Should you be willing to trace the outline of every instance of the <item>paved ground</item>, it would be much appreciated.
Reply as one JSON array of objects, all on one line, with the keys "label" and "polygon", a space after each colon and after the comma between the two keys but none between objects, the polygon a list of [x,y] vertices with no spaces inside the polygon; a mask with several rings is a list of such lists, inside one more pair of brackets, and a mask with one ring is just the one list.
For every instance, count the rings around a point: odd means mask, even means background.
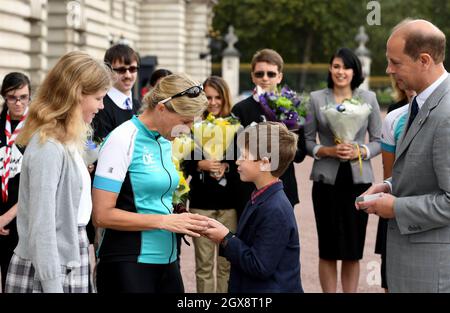
[{"label": "paved ground", "polygon": [[[299,192],[301,203],[295,207],[295,212],[300,231],[302,276],[302,281],[305,292],[321,292],[318,276],[318,254],[316,229],[311,197],[312,182],[309,180],[313,159],[308,157],[300,164],[296,165],[296,174],[299,185]],[[382,292],[379,273],[380,261],[379,255],[374,254],[374,248],[378,221],[378,217],[374,216],[370,216],[367,229],[366,243],[363,260],[361,262],[361,268],[358,292]],[[193,244],[189,247],[183,243],[181,255],[181,268],[186,292],[196,292],[195,281],[195,262]],[[374,168],[376,182],[382,181],[382,168],[381,155],[372,160],[372,164]]]}]

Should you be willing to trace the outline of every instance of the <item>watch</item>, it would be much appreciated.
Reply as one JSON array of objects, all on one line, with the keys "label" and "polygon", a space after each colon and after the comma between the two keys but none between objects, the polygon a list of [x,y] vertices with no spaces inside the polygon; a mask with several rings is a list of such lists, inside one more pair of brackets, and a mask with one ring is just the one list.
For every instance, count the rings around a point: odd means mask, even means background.
[{"label": "watch", "polygon": [[220,244],[221,246],[221,247],[225,248],[227,246],[228,240],[236,236],[235,235],[235,234],[230,231],[228,233],[223,239]]}]

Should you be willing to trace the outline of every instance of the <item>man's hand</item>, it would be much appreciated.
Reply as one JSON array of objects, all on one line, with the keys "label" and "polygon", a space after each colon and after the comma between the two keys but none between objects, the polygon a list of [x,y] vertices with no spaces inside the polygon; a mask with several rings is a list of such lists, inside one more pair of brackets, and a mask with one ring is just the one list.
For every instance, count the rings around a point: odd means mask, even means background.
[{"label": "man's hand", "polygon": [[[373,200],[355,203],[355,206],[359,209],[364,211],[369,214],[375,214],[383,218],[389,219],[395,217],[394,208],[394,204],[396,197],[390,194],[383,193],[380,198]],[[376,185],[371,187],[375,187]]]},{"label": "man's hand", "polygon": [[382,193],[391,193],[391,191],[389,185],[386,183],[380,183],[378,184],[374,184],[363,193],[359,196],[369,195],[371,194]]}]

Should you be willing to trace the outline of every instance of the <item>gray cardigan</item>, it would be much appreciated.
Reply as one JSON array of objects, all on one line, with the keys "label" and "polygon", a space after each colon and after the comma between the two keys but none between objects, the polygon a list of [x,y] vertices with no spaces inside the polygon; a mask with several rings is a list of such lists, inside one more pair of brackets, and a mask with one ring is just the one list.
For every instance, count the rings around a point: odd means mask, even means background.
[{"label": "gray cardigan", "polygon": [[[313,156],[313,150],[317,146],[316,137],[317,133],[322,146],[331,146],[335,145],[333,133],[329,127],[325,116],[321,113],[320,108],[325,106],[330,103],[335,103],[334,97],[331,89],[328,88],[312,92],[310,98],[310,108],[312,115],[311,121],[305,125],[305,134],[306,146],[308,155]],[[366,139],[366,133],[369,132],[369,143],[365,144],[370,152],[370,158],[377,156],[381,151],[381,119],[379,105],[374,92],[364,90],[356,88],[353,93],[353,97],[359,97],[372,106],[372,111],[366,121],[356,135],[355,141],[360,144],[364,144]],[[335,158],[322,158],[314,161],[310,179],[314,181],[334,185],[339,167],[341,161]],[[371,183],[374,179],[370,160],[363,160],[362,175],[360,173],[359,163],[352,161],[351,166],[354,184]]]},{"label": "gray cardigan", "polygon": [[31,261],[35,269],[36,277],[42,284],[43,292],[63,292],[61,266],[73,267],[80,266],[80,259],[77,218],[82,186],[81,176],[76,163],[66,146],[51,138],[47,139],[43,144],[39,143],[39,134],[35,133],[26,148],[23,159],[19,191],[17,222],[19,241],[14,253],[22,258]]}]

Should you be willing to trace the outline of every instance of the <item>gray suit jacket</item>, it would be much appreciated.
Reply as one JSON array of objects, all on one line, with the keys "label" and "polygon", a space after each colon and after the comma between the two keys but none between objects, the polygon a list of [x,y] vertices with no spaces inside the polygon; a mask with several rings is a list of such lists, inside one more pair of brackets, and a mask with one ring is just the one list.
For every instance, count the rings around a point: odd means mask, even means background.
[{"label": "gray suit jacket", "polygon": [[[320,108],[335,102],[331,88],[321,90],[312,92],[310,96],[310,108],[312,115],[312,120],[305,125],[305,134],[307,153],[313,157],[313,149],[317,146],[316,135],[318,133],[320,144],[326,146],[331,146],[335,145],[334,136],[328,125],[326,117],[321,113]],[[368,118],[356,135],[355,141],[360,144],[364,144],[366,139],[366,133],[369,132],[369,143],[366,144],[370,152],[370,159],[381,152],[380,137],[381,139],[381,122],[380,111],[376,96],[373,92],[360,89],[355,89],[353,93],[353,97],[359,97],[372,106],[372,111]],[[310,179],[317,182],[320,181],[325,183],[334,185],[337,174],[341,161],[335,158],[322,158],[319,160],[315,160],[313,166]],[[363,160],[363,167],[362,176],[360,173],[359,163],[352,161],[351,164],[354,184],[365,183],[370,183],[374,180],[370,160]]]},{"label": "gray suit jacket", "polygon": [[450,110],[450,76],[429,96],[420,110],[409,130],[402,136],[397,147],[392,177],[392,193],[397,197],[394,204],[395,218],[389,221],[387,243],[387,276],[389,290],[393,292],[450,292]]}]

